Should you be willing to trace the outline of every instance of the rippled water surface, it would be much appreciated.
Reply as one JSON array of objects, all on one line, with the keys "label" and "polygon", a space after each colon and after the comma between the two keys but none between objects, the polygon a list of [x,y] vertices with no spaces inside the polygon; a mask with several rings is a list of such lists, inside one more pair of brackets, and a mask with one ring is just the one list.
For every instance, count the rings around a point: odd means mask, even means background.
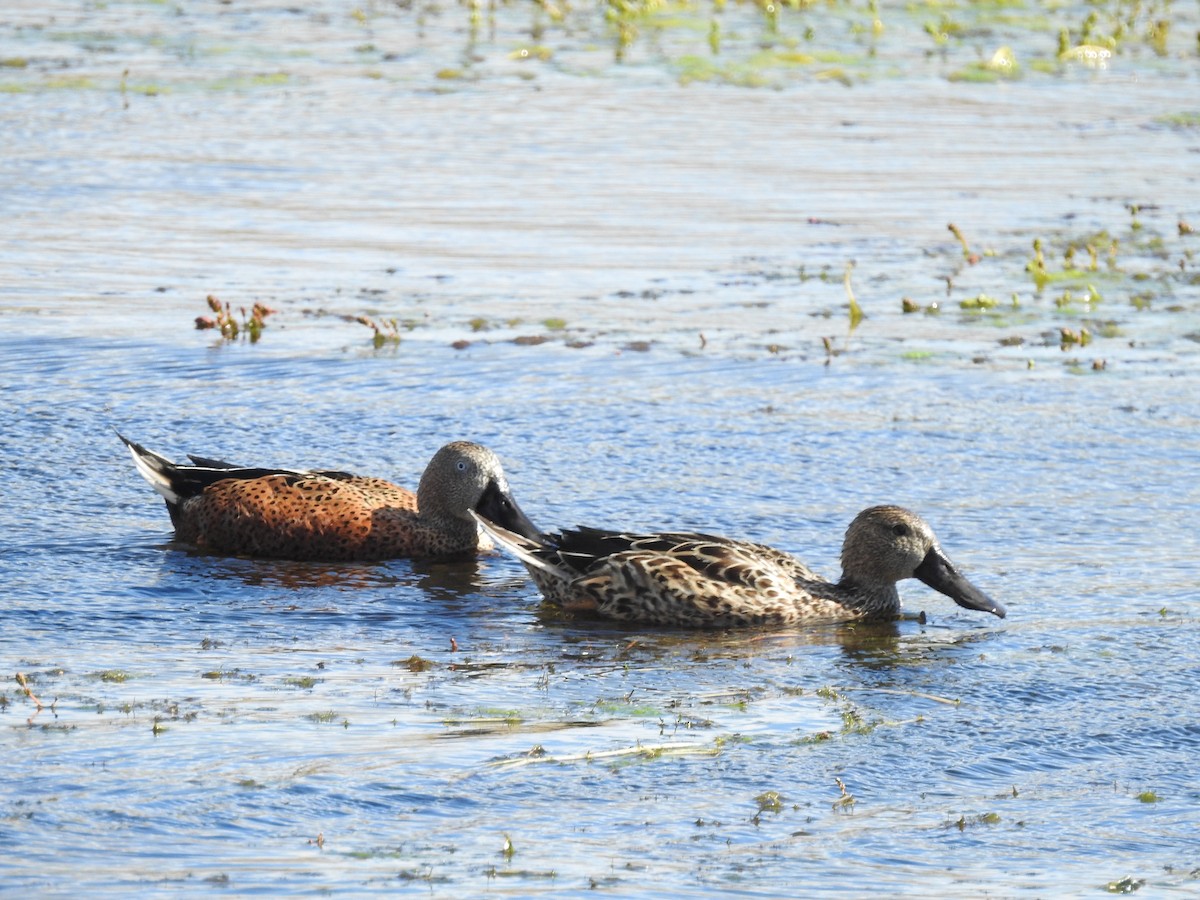
[{"label": "rippled water surface", "polygon": [[[370,893],[476,896],[1092,895],[1108,889],[1185,896],[1199,887],[1200,539],[1200,324],[1196,8],[1175,8],[1162,56],[1141,19],[1102,69],[1057,56],[1060,25],[1076,45],[1090,6],[1032,6],[1000,22],[983,7],[883,10],[874,30],[865,4],[786,9],[775,24],[758,7],[683,7],[635,21],[552,7],[445,7],[18,3],[0,15],[0,189],[7,220],[0,241],[0,661],[0,885],[25,896]],[[702,529],[778,544],[833,577],[844,526],[861,507],[891,501],[921,510],[959,566],[1010,610],[1004,621],[961,610],[915,581],[901,586],[909,617],[893,624],[704,634],[620,628],[544,609],[519,564],[498,555],[467,563],[307,564],[204,556],[173,541],[163,504],[135,472],[113,429],[181,460],[188,451],[256,464],[337,467],[413,484],[438,445],[465,436],[495,448],[524,509],[540,524]],[[237,311],[259,301],[273,309],[257,342],[193,328],[211,293]],[[1021,63],[1020,78],[967,79],[1004,44]]]}]

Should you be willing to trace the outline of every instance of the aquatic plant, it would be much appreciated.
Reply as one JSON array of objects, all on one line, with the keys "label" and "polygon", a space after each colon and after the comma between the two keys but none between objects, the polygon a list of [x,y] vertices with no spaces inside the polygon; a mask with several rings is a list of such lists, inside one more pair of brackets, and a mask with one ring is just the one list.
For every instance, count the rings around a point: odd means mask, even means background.
[{"label": "aquatic plant", "polygon": [[1040,292],[1045,286],[1048,280],[1048,274],[1046,270],[1044,255],[1040,238],[1035,238],[1033,242],[1034,258],[1027,264],[1026,269],[1033,277],[1034,282],[1036,289]]},{"label": "aquatic plant", "polygon": [[395,318],[387,319],[379,323],[365,315],[360,315],[353,318],[356,322],[372,329],[373,333],[372,343],[377,350],[388,344],[396,345],[400,343],[399,324]]},{"label": "aquatic plant", "polygon": [[223,303],[211,293],[206,298],[207,305],[216,317],[200,316],[195,319],[195,328],[199,330],[216,329],[225,340],[234,341],[242,334],[255,344],[260,338],[265,325],[265,317],[277,312],[256,301],[248,314],[245,307],[239,307],[240,319],[234,316],[229,302]]},{"label": "aquatic plant", "polygon": [[844,289],[848,300],[849,314],[849,333],[852,334],[864,318],[863,312],[858,303],[851,285],[851,276],[855,263],[851,261],[846,264],[843,281]]},{"label": "aquatic plant", "polygon": [[434,668],[435,663],[427,659],[416,654],[411,655],[408,659],[392,661],[393,666],[408,668],[407,669],[412,672],[424,672]]},{"label": "aquatic plant", "polygon": [[982,293],[977,296],[960,301],[960,309],[977,311],[994,309],[999,301],[994,298]]},{"label": "aquatic plant", "polygon": [[[35,704],[36,711],[39,712],[47,707],[34,695],[27,677],[24,673],[18,672],[15,675],[15,679],[27,697]],[[53,702],[50,707],[53,707]]]},{"label": "aquatic plant", "polygon": [[759,813],[767,812],[777,814],[783,811],[784,805],[780,794],[772,789],[761,793],[754,798]]},{"label": "aquatic plant", "polygon": [[959,228],[951,222],[947,227],[959,242],[962,248],[963,257],[967,261],[969,265],[975,265],[981,259],[977,253],[973,253],[965,237]]},{"label": "aquatic plant", "polygon": [[958,830],[963,831],[970,827],[981,825],[991,825],[998,824],[1001,820],[1000,814],[992,812],[970,816],[962,815],[953,824]]},{"label": "aquatic plant", "polygon": [[1129,875],[1122,878],[1111,882],[1106,883],[1106,890],[1110,893],[1118,893],[1123,894],[1132,893],[1140,889],[1146,883],[1145,879],[1132,878]]},{"label": "aquatic plant", "polygon": [[[346,14],[360,32],[346,44],[347,66],[352,75],[375,80],[394,77],[385,66],[393,58],[376,29],[388,19],[422,36],[435,18],[458,13],[467,46],[450,48],[455,60],[440,54],[426,75],[445,91],[492,74],[527,79],[538,77],[537,64],[553,65],[556,72],[592,78],[603,66],[579,61],[600,55],[618,65],[651,63],[674,73],[681,81],[716,81],[751,88],[774,87],[798,80],[836,80],[848,85],[871,79],[933,75],[959,81],[994,82],[1034,73],[1056,78],[1072,67],[1105,67],[1142,51],[1167,60],[1197,53],[1191,11],[1168,2],[1138,3],[1108,0],[1066,4],[960,3],[931,0],[918,4],[884,4],[876,0],[603,0],[571,3],[543,0],[525,6],[470,0],[455,4],[434,1],[356,8]],[[185,75],[174,82],[134,86],[120,69],[106,76],[48,71],[41,59],[14,54],[0,59],[0,70],[8,74],[0,92],[64,90],[119,90],[123,105],[137,92],[149,96],[170,91],[282,91],[302,76],[283,67],[210,76]],[[163,30],[81,31],[48,28],[43,39],[78,46],[91,52],[132,44],[189,57],[230,53],[230,47],[203,44],[188,31],[167,37]],[[308,46],[272,48],[283,56],[314,57]],[[1019,64],[1015,47],[1022,47],[1027,60]]]},{"label": "aquatic plant", "polygon": [[854,796],[849,793],[843,781],[840,777],[835,777],[834,780],[840,792],[840,796],[836,800],[832,802],[832,809],[845,811],[850,809],[856,802]]}]

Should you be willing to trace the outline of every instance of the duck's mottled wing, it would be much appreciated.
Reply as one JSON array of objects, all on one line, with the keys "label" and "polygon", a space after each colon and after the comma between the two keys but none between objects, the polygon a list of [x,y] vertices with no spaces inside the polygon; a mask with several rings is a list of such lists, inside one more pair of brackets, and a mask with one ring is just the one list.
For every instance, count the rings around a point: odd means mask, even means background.
[{"label": "duck's mottled wing", "polygon": [[758,554],[756,546],[719,539],[698,539],[692,535],[659,535],[636,541],[633,549],[613,555],[601,561],[571,585],[577,593],[593,601],[599,613],[622,620],[690,626],[715,627],[787,622],[794,612],[795,579],[771,557]]},{"label": "duck's mottled wing", "polygon": [[628,551],[635,540],[644,536],[609,530],[582,526],[547,535],[539,554],[549,562],[566,570],[581,574],[586,572],[595,564],[615,554]]},{"label": "duck's mottled wing", "polygon": [[738,543],[714,535],[692,532],[637,533],[578,526],[547,536],[546,544],[563,564],[580,573],[587,572],[593,565],[617,554],[634,551],[646,553],[670,555],[700,543],[717,545],[724,544],[734,545]]},{"label": "duck's mottled wing", "polygon": [[763,561],[772,563],[788,574],[798,582],[822,584],[826,583],[825,579],[815,573],[792,555],[769,546],[740,541],[740,546],[744,547],[748,553]]}]

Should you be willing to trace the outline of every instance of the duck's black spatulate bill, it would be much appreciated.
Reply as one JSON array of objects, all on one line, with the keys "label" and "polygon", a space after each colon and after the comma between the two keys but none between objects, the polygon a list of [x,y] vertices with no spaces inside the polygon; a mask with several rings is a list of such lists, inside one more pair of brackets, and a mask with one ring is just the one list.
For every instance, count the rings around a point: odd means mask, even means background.
[{"label": "duck's black spatulate bill", "polygon": [[951,598],[955,603],[964,608],[991,613],[1001,618],[1006,617],[1006,610],[1003,605],[989,597],[956,570],[953,564],[935,548],[929,551],[914,573],[917,578],[933,589]]}]

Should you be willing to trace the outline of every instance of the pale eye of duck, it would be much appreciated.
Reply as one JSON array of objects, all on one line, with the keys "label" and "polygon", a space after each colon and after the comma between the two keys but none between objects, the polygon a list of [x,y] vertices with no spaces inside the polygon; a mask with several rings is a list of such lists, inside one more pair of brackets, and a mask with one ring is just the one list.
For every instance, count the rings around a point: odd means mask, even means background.
[{"label": "pale eye of duck", "polygon": [[467,464],[465,460],[461,460],[457,462],[457,467],[458,471],[463,472],[467,471]]}]

